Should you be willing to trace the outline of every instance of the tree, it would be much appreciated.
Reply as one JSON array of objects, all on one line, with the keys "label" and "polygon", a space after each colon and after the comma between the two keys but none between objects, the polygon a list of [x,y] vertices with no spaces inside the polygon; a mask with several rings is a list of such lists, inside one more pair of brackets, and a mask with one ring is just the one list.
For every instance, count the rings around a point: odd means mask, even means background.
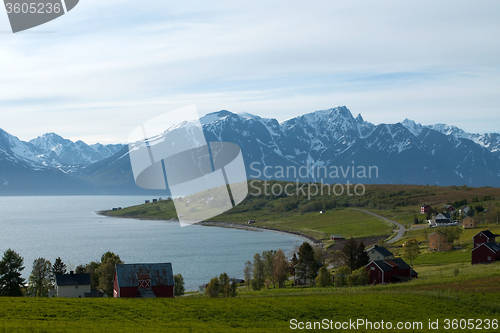
[{"label": "tree", "polygon": [[84,265],[78,265],[75,270],[76,275],[77,274],[81,274],[86,273],[90,275],[91,277],[91,289],[97,289],[99,285],[99,276],[96,271],[97,269],[100,265],[101,264],[93,261],[88,264]]},{"label": "tree", "polygon": [[210,280],[210,281],[207,285],[206,289],[205,290],[205,296],[209,298],[218,298],[220,294],[220,287],[219,278],[215,277]]},{"label": "tree", "polygon": [[453,245],[454,241],[459,239],[462,233],[463,229],[460,227],[441,227],[443,228],[438,228],[438,232],[439,231],[446,235],[448,242],[452,243]]},{"label": "tree", "polygon": [[420,249],[419,245],[417,241],[407,241],[404,247],[404,251],[403,256],[404,258],[410,261],[410,265],[413,266],[413,260],[415,260],[420,254]]},{"label": "tree", "polygon": [[52,274],[54,277],[55,279],[55,275],[60,274],[66,274],[67,271],[66,268],[67,267],[60,257],[58,257],[55,261],[52,267]]},{"label": "tree", "polygon": [[344,286],[347,284],[347,279],[351,272],[351,268],[345,265],[341,266],[335,270],[334,279],[334,283],[335,287],[339,287]]},{"label": "tree", "polygon": [[342,252],[344,256],[344,265],[348,266],[351,270],[351,272],[368,264],[369,260],[368,254],[365,251],[364,245],[362,242],[358,244],[356,240],[352,238],[350,238],[343,247]]},{"label": "tree", "polygon": [[174,292],[175,296],[179,296],[184,295],[185,290],[184,285],[184,280],[181,274],[176,274],[178,275],[174,275]]},{"label": "tree", "polygon": [[274,259],[276,255],[276,251],[272,250],[268,251],[264,251],[262,254],[262,257],[264,261],[264,271],[265,279],[268,279],[272,284],[274,289],[275,285],[275,282],[273,274],[274,270]]},{"label": "tree", "polygon": [[231,287],[230,296],[234,298],[235,296],[236,298],[237,292],[237,287],[236,282],[234,276],[233,278],[233,282],[232,280]]},{"label": "tree", "polygon": [[283,288],[286,280],[288,276],[288,263],[286,257],[284,253],[280,248],[276,253],[274,257],[273,266],[274,266],[273,277],[273,281],[277,282],[279,287],[279,288]]},{"label": "tree", "polygon": [[253,268],[253,277],[252,288],[255,290],[262,290],[260,289],[264,286],[265,276],[265,264],[260,254],[258,254],[258,253],[254,255]]},{"label": "tree", "polygon": [[123,262],[118,255],[117,255],[109,251],[102,255],[101,259],[101,263],[95,271],[99,278],[98,280],[99,282],[98,288],[105,292],[109,297],[113,297],[113,282],[115,271],[115,264],[123,264]]},{"label": "tree", "polygon": [[223,297],[227,298],[230,296],[231,290],[230,281],[229,277],[226,273],[222,273],[219,277],[220,292]]},{"label": "tree", "polygon": [[347,284],[350,286],[360,286],[368,284],[369,280],[369,277],[367,269],[365,267],[361,267],[350,274],[347,278]]},{"label": "tree", "polygon": [[53,287],[52,280],[53,282],[52,271],[52,267],[51,262],[43,258],[34,259],[32,272],[29,278],[29,287],[33,294],[37,297],[48,297],[48,290]]},{"label": "tree", "polygon": [[245,284],[247,288],[248,289],[249,289],[252,277],[252,263],[249,261],[248,260],[245,264],[244,272]]},{"label": "tree", "polygon": [[0,296],[5,296],[16,297],[23,296],[22,287],[24,286],[25,280],[22,276],[22,272],[24,269],[23,265],[24,259],[17,253],[11,249],[9,249],[4,252],[1,262],[0,260]]},{"label": "tree", "polygon": [[296,274],[296,267],[298,263],[298,259],[296,253],[294,253],[289,266],[289,272],[292,277],[293,275],[293,280],[292,287],[295,286]]},{"label": "tree", "polygon": [[305,242],[299,247],[298,262],[296,267],[298,278],[303,280],[303,282],[305,285],[308,279],[312,280],[316,277],[318,272],[319,266],[315,258],[315,253],[313,247],[307,242]]},{"label": "tree", "polygon": [[368,254],[365,250],[365,246],[363,242],[361,241],[358,246],[358,255],[356,259],[355,265],[355,269],[364,268],[370,261],[369,255]]},{"label": "tree", "polygon": [[332,284],[332,276],[329,270],[324,266],[319,270],[319,273],[316,279],[316,286],[320,287],[324,287],[331,286]]}]

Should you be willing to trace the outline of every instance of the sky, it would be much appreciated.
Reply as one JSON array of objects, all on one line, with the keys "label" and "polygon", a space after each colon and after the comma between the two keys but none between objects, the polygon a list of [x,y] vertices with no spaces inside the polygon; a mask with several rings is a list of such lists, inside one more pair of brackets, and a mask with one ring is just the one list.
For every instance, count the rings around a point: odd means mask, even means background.
[{"label": "sky", "polygon": [[245,112],[281,121],[310,112],[346,105],[355,116],[360,113],[366,121],[374,123],[396,123],[408,118],[423,124],[444,123],[457,126],[471,133],[500,132],[500,1],[426,1],[259,1],[224,1],[82,0],[72,11],[55,20],[24,32],[12,34],[6,12],[0,8],[0,128],[26,141],[51,131],[74,141],[82,140],[88,143],[126,143],[130,132],[146,121],[174,109],[195,104],[201,115],[223,109],[238,113]]}]

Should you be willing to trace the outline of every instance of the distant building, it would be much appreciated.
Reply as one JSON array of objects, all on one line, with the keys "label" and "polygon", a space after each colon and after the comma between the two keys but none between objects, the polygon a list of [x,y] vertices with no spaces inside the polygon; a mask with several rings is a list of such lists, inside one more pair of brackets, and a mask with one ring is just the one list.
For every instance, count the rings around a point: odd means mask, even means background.
[{"label": "distant building", "polygon": [[420,212],[421,214],[425,214],[429,212],[431,208],[432,207],[426,204],[423,204],[420,208]]},{"label": "distant building", "polygon": [[156,199],[152,199],[152,202],[155,203],[159,200]]},{"label": "distant building", "polygon": [[255,220],[249,220],[248,219],[247,224],[252,224],[256,222]]},{"label": "distant building", "polygon": [[58,297],[77,298],[81,298],[85,297],[85,294],[91,292],[91,279],[90,274],[74,274],[72,270],[69,274],[56,274],[55,277],[56,282],[55,285],[55,292]]},{"label": "distant building", "polygon": [[114,297],[122,297],[130,298],[141,297],[145,298],[158,297],[174,297],[174,281],[171,263],[151,263],[149,264],[120,264],[116,265],[114,280]]},{"label": "distant building", "polygon": [[403,259],[398,258],[396,259],[380,260],[372,261],[367,265],[365,266],[368,272],[369,276],[369,284],[380,284],[398,282],[403,282],[419,276]]},{"label": "distant building", "polygon": [[443,205],[443,211],[448,212],[446,213],[454,214],[456,210],[455,209],[452,205]]},{"label": "distant building", "polygon": [[429,242],[429,248],[430,250],[443,251],[447,251],[452,249],[452,243],[448,241],[447,236],[444,234],[440,232],[436,232],[431,234],[428,238]]},{"label": "distant building", "polygon": [[473,218],[469,216],[463,219],[463,227],[464,229],[468,229],[475,228],[475,223],[474,218]]},{"label": "distant building", "polygon": [[384,247],[380,247],[377,245],[374,246],[369,248],[364,251],[368,253],[369,258],[371,262],[372,261],[390,259],[394,258],[394,257],[393,253],[388,250]]},{"label": "distant building", "polygon": [[494,234],[491,231],[487,230],[483,230],[485,231],[481,231],[473,237],[473,248],[475,248],[485,243],[494,242],[495,242],[495,240],[498,235]]},{"label": "distant building", "polygon": [[150,202],[150,200],[145,200],[145,204],[151,203]]},{"label": "distant building", "polygon": [[467,215],[469,213],[470,209],[469,207],[465,206],[463,207],[459,210],[460,215]]},{"label": "distant building", "polygon": [[341,235],[331,235],[331,240],[337,241],[338,240],[344,240],[344,237]]},{"label": "distant building", "polygon": [[442,225],[446,225],[451,224],[451,217],[449,214],[439,213],[438,214],[432,217],[432,224],[438,226]]}]

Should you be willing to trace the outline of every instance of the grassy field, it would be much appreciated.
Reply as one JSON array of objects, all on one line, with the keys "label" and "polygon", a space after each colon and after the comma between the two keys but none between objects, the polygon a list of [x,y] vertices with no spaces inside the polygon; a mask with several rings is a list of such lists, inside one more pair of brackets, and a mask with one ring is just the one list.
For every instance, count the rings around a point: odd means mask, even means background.
[{"label": "grassy field", "polygon": [[[403,332],[429,332],[428,320],[439,320],[442,333],[445,319],[498,319],[500,312],[500,264],[473,267],[465,264],[444,265],[439,269],[426,269],[416,265],[421,277],[408,283],[382,286],[371,286],[351,288],[300,288],[272,289],[259,292],[243,292],[235,299],[210,299],[199,297],[184,297],[173,299],[110,299],[0,298],[0,332],[204,332],[290,332],[290,319],[306,322],[328,319],[336,322],[363,319],[373,322],[384,320],[394,322],[423,322],[423,329],[407,330]],[[349,331],[354,332],[376,332],[363,326]],[[457,277],[452,272],[457,268],[461,269]],[[453,330],[459,332],[471,332],[476,330]],[[383,332],[404,330],[376,330]]]}]

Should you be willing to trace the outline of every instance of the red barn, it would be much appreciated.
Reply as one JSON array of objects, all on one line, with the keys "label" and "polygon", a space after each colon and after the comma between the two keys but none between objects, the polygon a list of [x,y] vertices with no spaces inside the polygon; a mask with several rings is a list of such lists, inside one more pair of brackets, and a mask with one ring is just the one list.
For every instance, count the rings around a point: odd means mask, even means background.
[{"label": "red barn", "polygon": [[426,214],[431,208],[432,207],[426,204],[423,205],[419,208],[421,209],[420,212],[422,214]]},{"label": "red barn", "polygon": [[488,230],[483,230],[485,231],[481,231],[473,237],[473,248],[475,248],[485,243],[494,242],[497,235],[493,234],[492,232]]},{"label": "red barn", "polygon": [[489,243],[484,243],[480,245],[472,250],[472,264],[486,264],[498,261],[500,260],[500,244],[493,242],[487,242]]},{"label": "red barn", "polygon": [[171,263],[159,263],[153,264],[120,264],[116,265],[114,280],[114,297],[123,297],[127,298],[144,297],[174,297],[174,281]]},{"label": "red barn", "polygon": [[396,282],[401,282],[409,280],[409,279],[418,277],[418,275],[403,259],[397,258],[395,259],[391,259],[371,261],[366,267],[370,278],[369,283],[372,284],[376,284]]}]

